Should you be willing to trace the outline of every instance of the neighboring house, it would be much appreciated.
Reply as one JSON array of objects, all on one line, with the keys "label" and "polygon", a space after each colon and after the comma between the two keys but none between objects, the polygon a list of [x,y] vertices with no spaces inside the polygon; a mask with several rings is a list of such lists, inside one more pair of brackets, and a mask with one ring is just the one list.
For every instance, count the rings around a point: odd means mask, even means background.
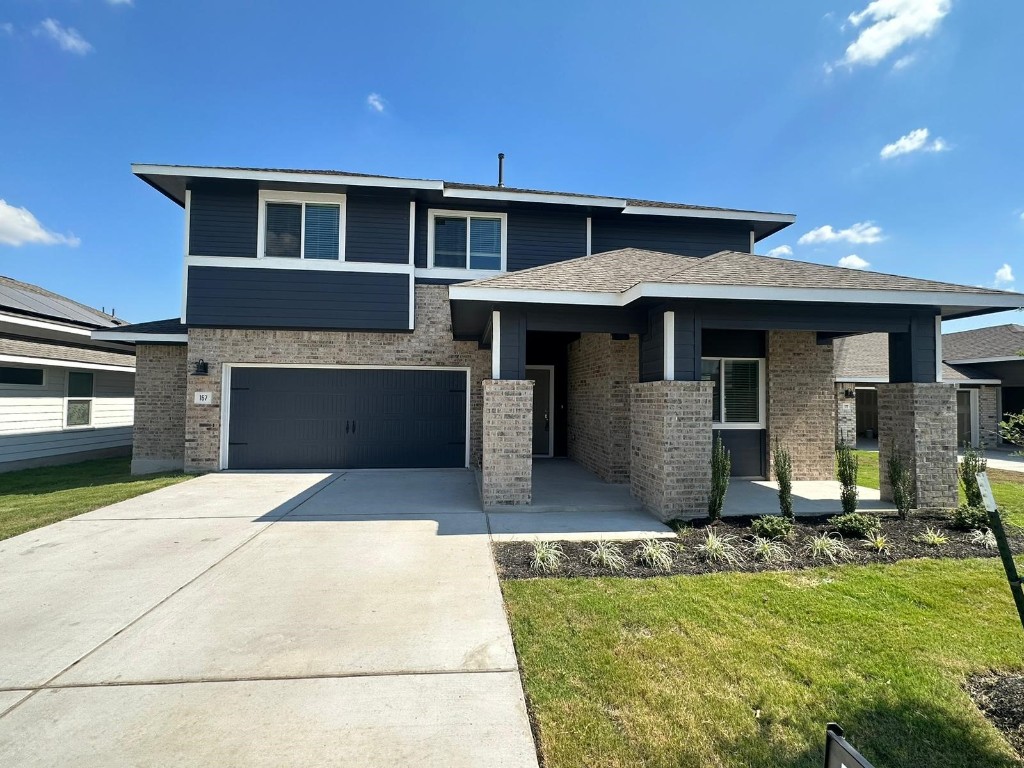
[{"label": "neighboring house", "polygon": [[134,349],[130,343],[92,340],[93,330],[120,327],[124,322],[102,312],[35,286],[0,276],[0,471],[129,454],[132,440],[133,411]]},{"label": "neighboring house", "polygon": [[791,449],[796,480],[833,478],[835,411],[832,338],[859,333],[888,332],[892,380],[880,402],[879,427],[910,447],[922,505],[955,504],[952,428],[954,389],[936,382],[936,340],[940,320],[1024,305],[1021,294],[836,268],[754,255],[755,243],[793,223],[793,215],[340,172],[136,165],[133,172],[185,211],[184,283],[181,317],[95,333],[93,338],[135,342],[138,368],[134,469],[139,472],[178,467],[194,472],[234,469],[478,466],[484,507],[530,503],[533,457],[566,456],[610,482],[630,482],[634,495],[662,518],[704,514],[710,485],[709,461],[714,433],[732,450],[734,475],[764,477],[769,471],[769,444]]}]

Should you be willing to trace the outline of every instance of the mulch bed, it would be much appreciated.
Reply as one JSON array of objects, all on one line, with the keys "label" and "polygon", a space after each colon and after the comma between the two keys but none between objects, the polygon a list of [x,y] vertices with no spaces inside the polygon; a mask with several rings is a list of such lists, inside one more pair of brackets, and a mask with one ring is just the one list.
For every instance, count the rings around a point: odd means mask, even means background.
[{"label": "mulch bed", "polygon": [[[542,573],[531,567],[533,542],[503,542],[493,545],[500,577],[507,579],[596,577],[614,576],[640,578],[668,575],[690,575],[729,571],[751,572],[793,570],[829,565],[828,560],[815,559],[802,550],[812,536],[832,530],[828,517],[801,517],[795,522],[793,535],[788,542],[792,558],[789,562],[766,563],[753,560],[748,551],[748,545],[753,536],[750,527],[751,517],[731,517],[714,524],[716,533],[737,536],[734,542],[745,557],[737,564],[707,563],[698,556],[695,548],[704,539],[704,531],[711,521],[697,521],[680,531],[671,571],[658,571],[635,562],[633,556],[639,542],[633,541],[618,542],[627,561],[627,569],[614,572],[602,567],[589,565],[585,550],[593,546],[593,542],[563,541],[560,545],[565,557],[558,572],[552,574]],[[853,554],[844,564],[890,563],[911,558],[953,558],[998,557],[998,551],[969,542],[969,533],[951,529],[947,516],[920,514],[904,522],[892,515],[881,515],[882,531],[888,542],[888,549],[881,554],[865,548],[861,540],[845,539]],[[929,527],[941,530],[949,539],[948,543],[937,547],[923,543],[917,539]],[[1014,552],[1024,552],[1024,532],[1009,527],[1008,533]]]},{"label": "mulch bed", "polygon": [[967,690],[976,704],[989,721],[1003,734],[1019,756],[1024,757],[1024,674],[1017,673],[1009,674],[991,673],[972,677],[966,683]]}]

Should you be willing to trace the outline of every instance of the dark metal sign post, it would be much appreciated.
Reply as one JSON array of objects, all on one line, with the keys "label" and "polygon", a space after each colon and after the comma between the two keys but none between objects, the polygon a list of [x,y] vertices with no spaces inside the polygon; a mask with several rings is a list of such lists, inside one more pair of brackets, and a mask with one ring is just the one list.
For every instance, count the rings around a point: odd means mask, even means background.
[{"label": "dark metal sign post", "polygon": [[869,762],[843,738],[843,730],[837,723],[828,723],[826,732],[825,768],[874,768]]},{"label": "dark metal sign post", "polygon": [[996,540],[998,549],[1022,626],[1024,628],[1024,586],[1017,570],[1016,565],[998,510],[986,471],[976,474],[978,483],[989,518],[990,528]]}]

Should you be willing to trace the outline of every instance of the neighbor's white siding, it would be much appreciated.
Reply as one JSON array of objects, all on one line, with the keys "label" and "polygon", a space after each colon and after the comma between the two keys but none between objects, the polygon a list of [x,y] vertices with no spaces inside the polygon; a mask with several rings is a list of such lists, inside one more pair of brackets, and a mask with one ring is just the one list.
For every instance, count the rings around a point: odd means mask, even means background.
[{"label": "neighbor's white siding", "polygon": [[0,385],[0,471],[9,463],[29,463],[69,454],[102,451],[130,446],[132,439],[134,374],[94,370],[94,395],[91,427],[65,429],[64,420],[67,369],[46,367],[43,387]]}]

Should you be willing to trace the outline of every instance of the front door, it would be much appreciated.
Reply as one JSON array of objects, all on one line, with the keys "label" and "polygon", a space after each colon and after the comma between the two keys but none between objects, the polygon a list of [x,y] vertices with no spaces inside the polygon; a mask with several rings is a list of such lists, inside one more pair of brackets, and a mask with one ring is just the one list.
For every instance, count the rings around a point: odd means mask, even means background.
[{"label": "front door", "polygon": [[526,367],[526,378],[535,382],[533,401],[533,452],[535,456],[549,457],[553,455],[553,434],[552,430],[553,402],[553,381],[554,367],[550,366]]}]

